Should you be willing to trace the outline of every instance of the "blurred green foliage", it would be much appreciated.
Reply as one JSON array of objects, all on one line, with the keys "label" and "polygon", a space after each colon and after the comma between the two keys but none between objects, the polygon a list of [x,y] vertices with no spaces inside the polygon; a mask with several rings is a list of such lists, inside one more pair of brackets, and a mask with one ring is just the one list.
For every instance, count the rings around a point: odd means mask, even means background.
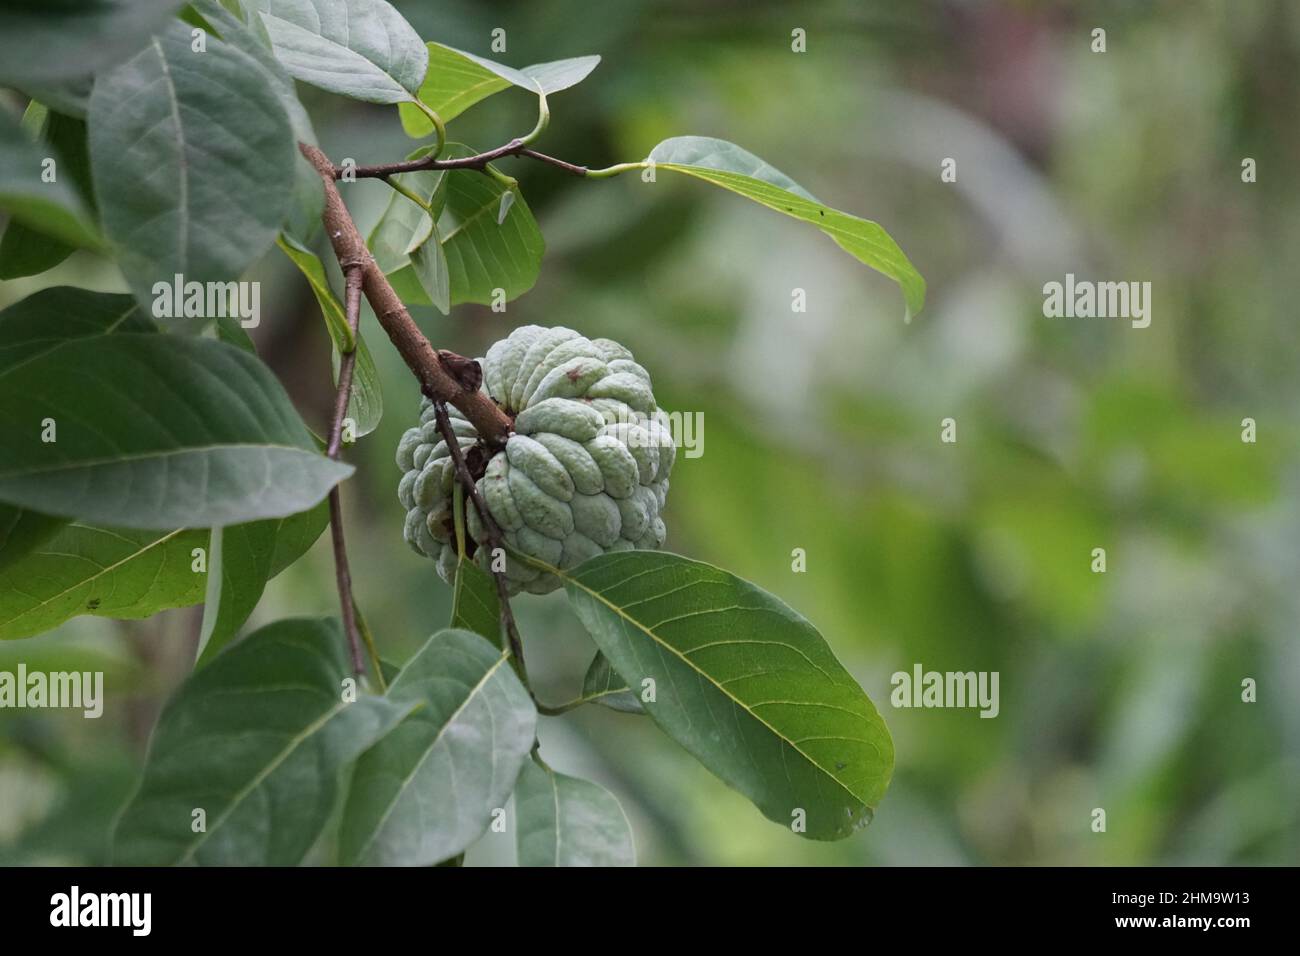
[{"label": "blurred green foliage", "polygon": [[[1284,0],[1238,4],[1008,2],[752,2],[480,3],[398,3],[422,35],[516,65],[598,52],[605,60],[588,81],[554,98],[545,152],[592,166],[639,158],[669,134],[721,135],[761,155],[832,205],[883,223],[930,282],[928,309],[906,326],[894,285],[843,256],[827,238],[705,185],[671,177],[581,183],[549,167],[510,162],[548,241],[541,281],[503,315],[477,307],[417,316],[435,344],[473,355],[520,323],[564,324],[626,343],[652,374],[665,407],[704,414],[704,456],[678,459],[668,503],[669,548],[725,567],[780,595],[815,622],[880,708],[896,739],[893,786],[867,831],[840,844],[810,844],[767,822],[643,719],[590,707],[542,724],[542,750],[553,767],[609,786],[630,813],[643,864],[1063,864],[1300,863],[1300,475],[1297,458],[1300,197],[1296,176],[1300,9]],[[107,712],[98,722],[49,712],[0,714],[0,862],[102,862],[108,822],[129,791],[156,709],[185,674],[199,626],[196,611],[175,611],[143,624],[80,619],[43,638],[0,646],[0,667],[42,659],[106,672]],[[450,592],[402,542],[391,448],[416,414],[417,390],[369,315],[364,320],[386,390],[384,422],[346,454],[360,469],[343,491],[356,593],[386,657],[401,660],[448,618]],[[258,268],[266,319],[254,337],[310,422],[324,422],[330,398],[329,345],[308,289],[277,252]],[[545,701],[573,697],[593,648],[560,597],[518,601],[534,683]],[[326,152],[368,163],[409,152],[394,111],[302,91]],[[1153,324],[1042,317],[1042,285],[1066,274],[1153,282]],[[972,711],[892,709],[890,675],[920,662],[928,669],[1001,671],[1001,714],[989,721]],[[253,621],[337,610],[325,540],[270,586]],[[534,99],[512,90],[454,121],[453,137],[485,149],[531,128]],[[0,285],[0,306],[54,283],[125,288],[108,266],[80,252],[50,274]],[[386,189],[375,181],[346,187],[363,232],[379,217]],[[469,855],[470,864],[513,860],[513,839],[490,834]],[[939,442],[940,419],[958,420],[957,444]],[[1258,704],[1240,701],[1244,677],[1259,681]],[[507,52],[488,51],[492,28],[507,29]],[[1107,29],[1107,53],[1090,52],[1091,29]],[[1092,548],[1107,548],[1107,573],[1091,573]],[[1258,421],[1258,443],[1240,441],[1242,418]],[[1258,161],[1258,183],[1241,182],[1242,158]],[[807,30],[807,53],[790,52],[792,28]],[[943,158],[957,159],[957,183],[940,182]],[[791,572],[791,549],[807,550],[807,573]],[[1091,832],[1092,808],[1107,810],[1107,833]],[[792,289],[807,290],[807,313],[791,313]]]}]

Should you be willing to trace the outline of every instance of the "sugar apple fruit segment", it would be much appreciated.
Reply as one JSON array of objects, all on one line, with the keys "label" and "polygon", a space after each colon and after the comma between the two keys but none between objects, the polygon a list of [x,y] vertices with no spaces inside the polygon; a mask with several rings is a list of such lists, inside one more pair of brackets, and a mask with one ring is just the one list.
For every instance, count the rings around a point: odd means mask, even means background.
[{"label": "sugar apple fruit segment", "polygon": [[[515,420],[507,444],[489,457],[476,486],[509,547],[566,571],[602,552],[661,547],[666,535],[662,514],[676,453],[666,416],[655,403],[650,375],[623,346],[609,339],[589,339],[570,328],[528,325],[493,344],[479,361],[484,371],[482,391]],[[439,575],[451,583],[456,563],[452,494],[456,469],[438,427],[434,407],[426,397],[420,407],[419,424],[407,430],[397,446],[396,461],[402,472],[397,497],[407,512],[403,535],[413,549],[435,561]],[[559,578],[507,555],[505,572],[510,592],[544,593],[559,587]],[[466,501],[467,548],[484,568],[492,569],[487,536],[475,508]],[[448,407],[449,421],[463,455],[480,443],[476,430],[455,408]]]}]

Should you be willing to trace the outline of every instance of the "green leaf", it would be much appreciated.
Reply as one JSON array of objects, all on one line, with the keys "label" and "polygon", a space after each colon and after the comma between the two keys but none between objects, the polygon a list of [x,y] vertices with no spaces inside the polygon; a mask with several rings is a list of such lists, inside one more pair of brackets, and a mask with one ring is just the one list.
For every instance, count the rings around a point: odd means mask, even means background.
[{"label": "green leaf", "polygon": [[[334,347],[333,367],[334,381],[337,386],[340,354],[352,348],[354,340],[347,321],[345,308],[332,289],[323,264],[316,255],[291,236],[282,233],[277,242],[280,248],[298,267],[306,278],[316,298]],[[383,411],[382,389],[377,368],[366,342],[359,335],[356,339],[357,357],[354,367],[353,388],[347,412],[356,424],[355,436],[360,437],[370,433],[379,425]]]},{"label": "green leaf", "polygon": [[13,86],[26,89],[30,86],[88,76],[130,56],[149,42],[149,34],[167,20],[182,4],[177,0],[131,0],[125,3],[106,0],[19,0],[0,7],[0,86]]},{"label": "green leaf", "polygon": [[0,573],[19,562],[39,546],[52,537],[67,523],[66,519],[19,508],[0,503]]},{"label": "green leaf", "polygon": [[630,824],[616,798],[603,788],[591,782],[557,773],[528,760],[519,776],[514,793],[519,865],[527,867],[581,867],[636,866],[635,848]]},{"label": "green leaf", "polygon": [[[446,178],[446,200],[438,221],[438,231],[446,258],[450,284],[451,305],[469,302],[491,306],[496,288],[503,289],[506,300],[512,300],[531,289],[539,274],[544,245],[541,233],[526,202],[520,195],[508,207],[503,221],[498,222],[505,186],[493,178],[471,170],[450,170]],[[458,144],[448,144],[447,156],[472,155],[472,150]]]},{"label": "green leaf", "polygon": [[171,284],[176,274],[188,282],[224,281],[236,278],[271,245],[290,208],[298,155],[290,122],[277,91],[277,77],[258,58],[211,36],[205,53],[193,53],[189,28],[176,20],[136,56],[97,80],[90,100],[90,144],[95,188],[105,232],[117,247],[118,262],[140,301],[152,302],[155,282]]},{"label": "green leaf", "polygon": [[213,529],[208,558],[208,575],[196,667],[205,666],[234,638],[260,601],[268,580],[295,561],[314,543],[329,522],[328,503],[323,501],[312,509],[293,516]]},{"label": "green leaf", "polygon": [[73,617],[84,614],[131,619],[144,618],[164,609],[194,605],[203,599],[206,575],[193,570],[193,548],[207,548],[208,534],[205,530],[147,531],[94,527],[74,522],[65,526],[17,563],[0,572],[0,639],[22,638],[42,633]]},{"label": "green leaf", "polygon": [[393,103],[413,99],[428,69],[428,51],[416,32],[392,6],[382,0],[259,0],[257,4],[278,58],[296,79],[331,92],[372,103]]},{"label": "green leaf", "polygon": [[[0,375],[0,501],[103,525],[151,528],[222,526],[301,512],[318,502],[353,469],[323,456],[272,373],[255,357],[223,342],[169,335],[127,333],[62,342]],[[55,441],[41,440],[53,426]]]},{"label": "green leaf", "polygon": [[[428,42],[429,68],[418,92],[419,99],[437,113],[444,122],[448,122],[482,100],[513,85],[547,96],[573,86],[585,79],[600,62],[600,56],[586,56],[532,65],[519,70],[434,42]],[[413,138],[424,138],[433,132],[433,123],[415,105],[401,104],[399,109],[404,130]]]},{"label": "green leaf", "polygon": [[[43,273],[65,259],[75,250],[74,246],[15,220],[9,223],[0,242],[0,280]],[[91,184],[85,122],[51,111],[43,125],[43,141],[57,161],[57,174],[70,180],[89,215],[94,206]]]},{"label": "green leaf", "polygon": [[[215,0],[200,0],[196,5],[221,38],[259,61],[275,79],[274,90],[288,114],[294,138],[297,142],[317,145],[317,139],[309,116],[298,97],[293,79],[276,58],[264,24],[255,12],[249,12],[250,22],[246,22],[225,9]],[[295,149],[294,183],[283,231],[301,241],[309,240],[320,228],[320,219],[324,204],[324,193],[319,173],[307,158]]]},{"label": "green leaf", "polygon": [[[301,862],[336,809],[342,772],[367,747],[389,730],[409,709],[386,699],[362,695],[349,704],[343,688],[352,676],[338,622],[326,619],[289,619],[270,624],[229,649],[191,677],[164,709],[154,734],[141,785],[121,815],[114,833],[114,864],[152,866],[176,864],[293,866]],[[204,811],[205,830],[193,832],[194,811]]]},{"label": "green leaf", "polygon": [[657,167],[680,172],[721,186],[786,215],[814,224],[854,257],[899,283],[907,304],[908,318],[920,312],[924,305],[926,284],[903,252],[880,225],[825,206],[787,176],[756,156],[729,142],[708,137],[688,136],[668,139],[656,146],[648,158]]},{"label": "green leaf", "polygon": [[[400,297],[413,304],[433,304],[445,315],[450,310],[450,283],[447,266],[435,222],[444,205],[446,172],[442,170],[422,170],[391,177],[402,190],[420,199],[420,205],[396,189],[390,192],[388,203],[366,241],[378,265],[390,278]],[[433,147],[422,147],[409,154],[406,161],[418,160],[429,154]]]},{"label": "green leaf", "polygon": [[[74,247],[97,247],[100,241],[84,202],[72,184],[72,173],[60,163],[49,146],[35,143],[6,112],[0,109],[0,209],[7,211],[15,222]],[[54,182],[43,181],[47,159],[55,159]]]},{"label": "green leaf", "polygon": [[535,739],[536,710],[504,654],[479,635],[467,631],[446,629],[434,635],[406,666],[385,695],[395,703],[422,705],[357,761],[343,816],[340,844],[344,863],[430,866],[460,853],[487,831],[494,811],[504,806]]},{"label": "green leaf", "polygon": [[480,635],[499,648],[502,644],[499,597],[494,580],[488,572],[470,560],[463,558],[458,561],[453,590],[453,604],[450,627],[471,631]]},{"label": "green leaf", "polygon": [[574,609],[611,665],[634,686],[653,678],[656,699],[643,705],[655,722],[717,776],[749,798],[770,819],[788,827],[804,812],[807,838],[839,839],[868,823],[890,780],[894,750],[888,731],[868,697],[835,658],[814,627],[776,597],[716,567],[667,553],[641,551],[604,554],[560,575]]},{"label": "green leaf", "polygon": [[104,293],[64,286],[41,290],[0,311],[0,380],[22,364],[37,358],[69,340],[99,336],[115,332],[141,332],[155,330],[152,322],[144,316],[133,297],[123,294]]},{"label": "green leaf", "polygon": [[637,694],[629,689],[628,684],[611,667],[607,658],[597,651],[583,679],[582,698],[622,713],[644,714],[645,710]]}]

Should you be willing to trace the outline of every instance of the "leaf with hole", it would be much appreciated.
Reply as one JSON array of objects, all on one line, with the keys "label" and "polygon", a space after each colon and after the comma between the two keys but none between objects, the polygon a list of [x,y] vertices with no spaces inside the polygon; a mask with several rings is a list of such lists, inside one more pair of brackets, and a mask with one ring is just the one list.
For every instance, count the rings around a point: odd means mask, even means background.
[{"label": "leaf with hole", "polygon": [[[154,733],[141,784],[118,820],[113,836],[115,865],[154,866],[178,864],[295,866],[303,860],[336,810],[344,770],[409,711],[410,705],[363,694],[352,700],[343,691],[352,674],[343,637],[336,620],[303,618],[278,621],[260,629],[191,676],[164,709]],[[204,829],[193,827],[197,811],[203,811]]]},{"label": "leaf with hole", "polygon": [[868,823],[888,784],[893,768],[893,745],[887,729],[866,694],[838,662],[814,627],[775,596],[719,568],[672,554],[638,551],[609,553],[591,559],[572,571],[558,571],[576,613],[614,669],[635,687],[648,677],[654,681],[655,699],[642,704],[652,719],[714,774],[749,798],[768,818],[783,825],[804,824],[801,835],[817,839],[839,839]]},{"label": "leaf with hole", "polygon": [[708,137],[686,136],[668,139],[656,146],[648,158],[658,168],[680,172],[720,186],[784,214],[815,225],[855,258],[896,281],[904,292],[908,319],[922,310],[925,299],[926,282],[887,232],[876,223],[835,210],[820,202],[786,175],[751,153],[729,142]]},{"label": "leaf with hole", "polygon": [[450,629],[437,632],[403,669],[385,696],[396,704],[421,706],[357,760],[344,812],[340,841],[342,861],[351,864],[428,866],[460,854],[487,830],[495,812],[503,808],[534,742],[536,711],[528,694],[510,666],[508,657],[479,634]]},{"label": "leaf with hole", "polygon": [[318,503],[334,485],[352,472],[351,466],[324,458],[278,381],[257,358],[222,342],[171,335],[124,333],[62,342],[0,375],[0,501],[101,525],[145,528],[210,527],[298,513]]},{"label": "leaf with hole", "polygon": [[635,866],[636,858],[631,827],[617,799],[605,789],[589,781],[561,774],[528,760],[519,776],[514,793],[519,866],[552,867]]}]

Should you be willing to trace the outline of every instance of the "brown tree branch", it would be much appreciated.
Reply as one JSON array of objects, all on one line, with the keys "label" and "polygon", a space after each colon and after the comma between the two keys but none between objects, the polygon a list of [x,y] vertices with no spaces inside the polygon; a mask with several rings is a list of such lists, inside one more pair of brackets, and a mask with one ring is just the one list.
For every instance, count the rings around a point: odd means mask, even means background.
[{"label": "brown tree branch", "polygon": [[[361,676],[365,669],[361,649],[361,641],[358,629],[342,522],[339,486],[335,484],[329,495],[331,533],[343,627],[347,637],[354,673]],[[332,459],[339,458],[344,420],[349,402],[356,359],[355,345],[353,349],[341,355],[335,406],[328,437],[327,456]],[[356,261],[345,267],[346,290],[345,295],[346,319],[355,344],[358,331],[362,280],[362,266]]]},{"label": "brown tree branch", "polygon": [[[466,495],[478,512],[487,535],[490,549],[505,549],[500,530],[478,490],[460,448],[459,442],[451,426],[445,405],[442,401],[432,397],[439,430],[448,447],[457,478],[464,488]],[[528,686],[524,661],[522,643],[509,601],[509,596],[504,572],[491,571],[496,584],[499,602],[501,626],[506,635],[513,658],[522,681]]]},{"label": "brown tree branch", "polygon": [[322,221],[341,266],[347,271],[352,265],[360,268],[362,290],[386,333],[420,383],[424,394],[457,407],[475,427],[482,440],[491,448],[501,448],[512,430],[512,420],[485,393],[467,387],[466,377],[453,372],[425,338],[368,250],[337,189],[334,164],[316,147],[300,142],[299,149],[321,175],[326,195]]}]

